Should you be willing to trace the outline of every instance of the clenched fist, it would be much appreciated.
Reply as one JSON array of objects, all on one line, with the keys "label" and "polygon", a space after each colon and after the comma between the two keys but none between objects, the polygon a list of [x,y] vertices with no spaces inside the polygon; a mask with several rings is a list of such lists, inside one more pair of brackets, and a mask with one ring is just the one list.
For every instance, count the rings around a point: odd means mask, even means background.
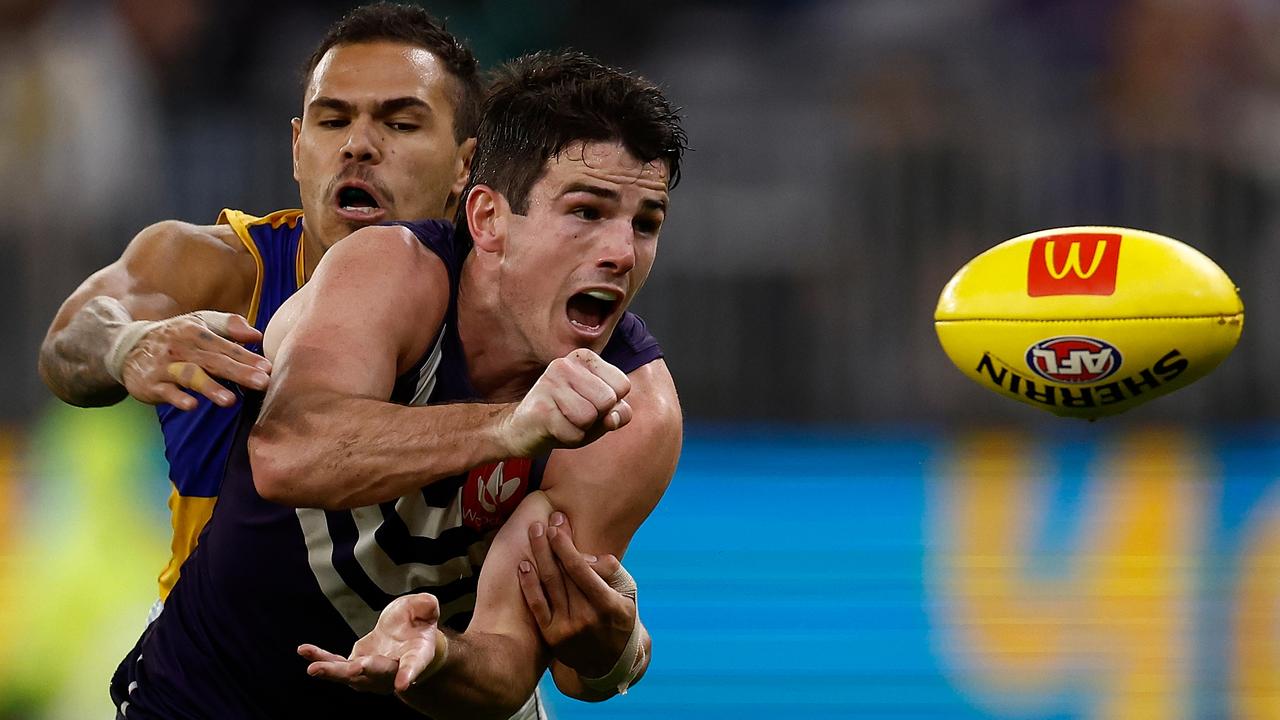
[{"label": "clenched fist", "polygon": [[624,427],[632,419],[632,409],[624,399],[632,387],[627,375],[589,349],[579,349],[553,361],[523,399],[505,420],[502,434],[512,457],[534,457],[558,448],[574,448],[587,445],[607,432]]}]

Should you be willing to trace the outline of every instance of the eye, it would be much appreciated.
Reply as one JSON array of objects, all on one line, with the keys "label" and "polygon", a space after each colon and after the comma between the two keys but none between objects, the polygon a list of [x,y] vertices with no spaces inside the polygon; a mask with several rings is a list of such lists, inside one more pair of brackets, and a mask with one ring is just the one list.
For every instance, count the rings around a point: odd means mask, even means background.
[{"label": "eye", "polygon": [[643,218],[638,218],[633,221],[633,229],[637,232],[644,235],[656,235],[660,230],[662,223],[662,219],[645,217]]},{"label": "eye", "polygon": [[407,122],[388,122],[387,124],[390,128],[399,132],[411,132],[418,129],[419,125]]},{"label": "eye", "polygon": [[590,206],[579,206],[571,210],[572,214],[584,220],[591,221],[600,219],[602,216],[598,209]]},{"label": "eye", "polygon": [[330,119],[322,119],[317,124],[322,127],[331,129],[342,128],[349,124],[348,120],[344,118],[332,118]]}]

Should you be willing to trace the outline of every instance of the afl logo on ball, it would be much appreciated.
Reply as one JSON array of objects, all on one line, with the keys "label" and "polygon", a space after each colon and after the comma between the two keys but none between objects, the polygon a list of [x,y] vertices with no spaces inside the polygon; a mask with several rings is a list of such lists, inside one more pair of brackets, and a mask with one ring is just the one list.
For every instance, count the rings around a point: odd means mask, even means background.
[{"label": "afl logo on ball", "polygon": [[1114,374],[1121,366],[1122,358],[1118,348],[1104,341],[1084,336],[1064,336],[1044,340],[1030,347],[1026,354],[1026,363],[1031,370],[1044,379],[1061,383],[1089,383],[1101,380]]}]

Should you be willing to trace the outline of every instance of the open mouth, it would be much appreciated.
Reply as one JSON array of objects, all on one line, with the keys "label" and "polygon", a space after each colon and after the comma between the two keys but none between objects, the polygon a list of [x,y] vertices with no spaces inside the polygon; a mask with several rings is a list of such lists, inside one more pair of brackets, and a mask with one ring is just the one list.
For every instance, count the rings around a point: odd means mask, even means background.
[{"label": "open mouth", "polygon": [[567,304],[567,314],[571,323],[580,329],[589,332],[598,332],[619,306],[622,297],[617,292],[605,290],[591,290],[586,292],[578,293],[570,297]]},{"label": "open mouth", "polygon": [[381,209],[379,202],[370,192],[360,187],[348,185],[340,188],[337,193],[337,204],[344,213],[357,217],[366,216],[372,216],[378,213]]}]

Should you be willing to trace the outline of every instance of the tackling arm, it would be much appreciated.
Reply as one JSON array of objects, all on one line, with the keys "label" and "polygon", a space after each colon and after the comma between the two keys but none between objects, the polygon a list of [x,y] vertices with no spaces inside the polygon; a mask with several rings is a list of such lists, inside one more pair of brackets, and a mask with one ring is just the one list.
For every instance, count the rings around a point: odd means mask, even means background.
[{"label": "tackling arm", "polygon": [[488,462],[513,457],[532,457],[556,447],[577,447],[630,421],[631,409],[622,398],[630,388],[626,376],[586,349],[554,360],[519,404],[461,403],[411,407],[388,403],[396,378],[420,359],[441,328],[450,293],[446,268],[440,258],[422,246],[407,228],[382,226],[362,229],[327,253],[307,289],[307,302],[296,311],[293,329],[280,341],[275,374],[248,445],[256,487],[263,498],[285,505],[339,509],[379,504]]},{"label": "tackling arm", "polygon": [[[276,371],[248,445],[257,489],[264,498],[287,505],[342,508],[376,504],[470,468],[500,454],[492,427],[504,406],[471,403],[425,408],[388,403],[396,379],[424,354],[442,326],[450,292],[446,266],[404,227],[365,227],[327,252],[305,290],[305,299],[275,357]],[[274,319],[268,335],[276,331]]]},{"label": "tackling arm", "polygon": [[[119,260],[89,277],[68,297],[53,320],[40,349],[39,372],[46,385],[63,401],[85,407],[111,405],[131,393],[146,403],[166,402],[189,409],[196,402],[178,386],[193,387],[196,367],[251,387],[265,387],[267,363],[230,340],[252,343],[261,336],[241,318],[230,318],[219,338],[200,320],[175,318],[184,313],[208,309],[243,311],[237,300],[250,296],[245,283],[254,281],[252,260],[219,237],[217,227],[201,227],[175,221],[165,221],[146,228],[133,239]],[[156,362],[164,362],[158,378],[135,366],[123,385],[108,371],[106,357],[123,330],[133,321],[173,319],[155,343]],[[192,387],[225,405],[234,400],[213,382],[205,388]],[[189,381],[163,376],[171,362],[183,362],[181,368],[190,374]]]}]

